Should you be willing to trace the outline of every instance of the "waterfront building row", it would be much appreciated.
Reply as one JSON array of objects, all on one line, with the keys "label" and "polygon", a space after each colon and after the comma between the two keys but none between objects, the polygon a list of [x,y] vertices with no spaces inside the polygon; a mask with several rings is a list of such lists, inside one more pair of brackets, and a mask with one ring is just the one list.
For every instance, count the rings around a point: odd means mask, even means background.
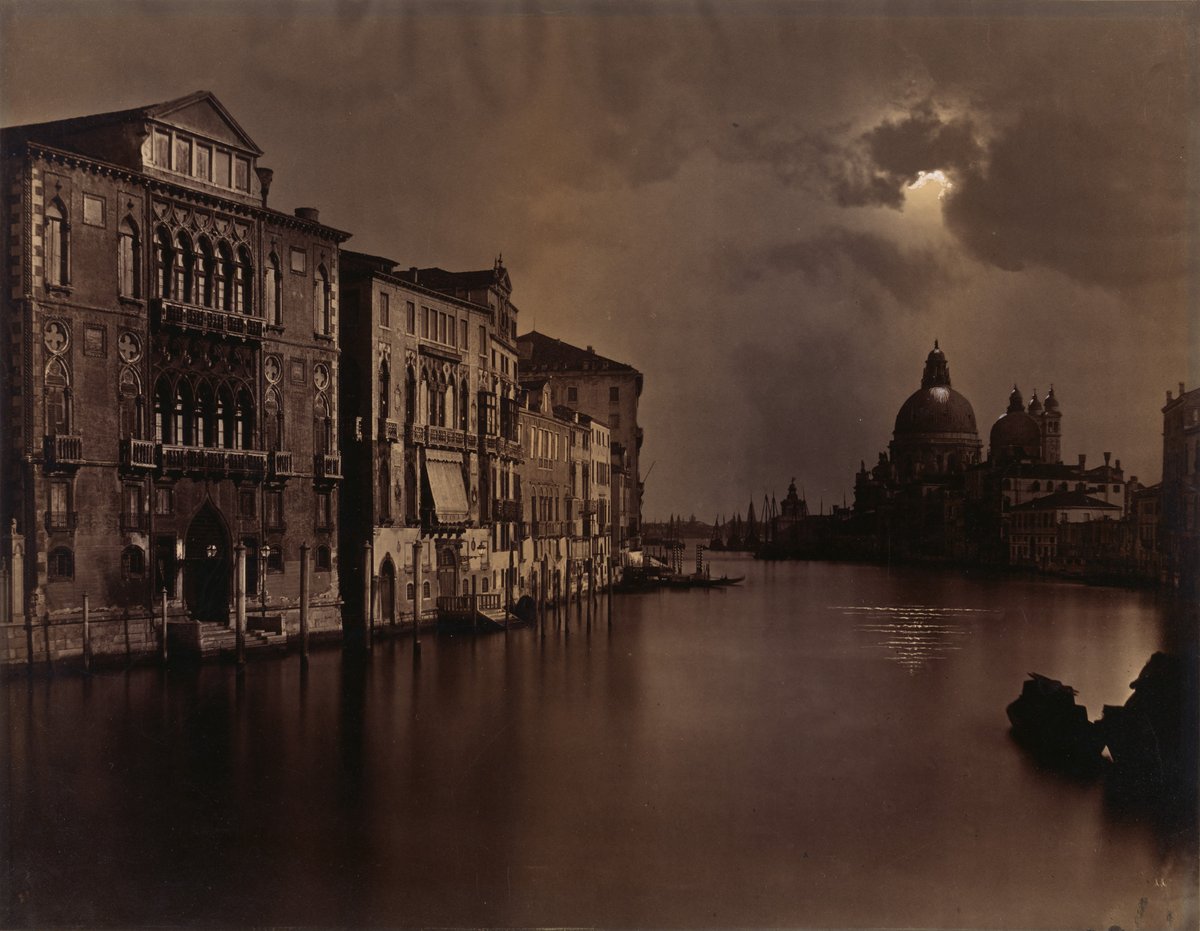
[{"label": "waterfront building row", "polygon": [[[1,434],[8,440],[0,452],[0,661],[79,654],[84,601],[95,651],[137,653],[153,649],[166,630],[185,644],[230,624],[239,553],[252,628],[262,635],[297,632],[302,553],[308,561],[307,612],[310,631],[335,637],[347,627],[429,618],[463,597],[493,613],[528,596],[543,571],[565,587],[596,579],[636,538],[640,499],[629,494],[612,504],[611,476],[636,489],[636,458],[614,444],[604,415],[529,403],[519,375],[518,313],[502,260],[477,273],[419,269],[342,248],[351,234],[321,222],[316,208],[285,213],[268,204],[273,172],[259,163],[263,152],[211,92],[198,92],[163,104],[0,131],[5,191]],[[540,432],[526,436],[526,421],[549,411],[558,427],[566,473],[550,482],[554,495],[523,496],[522,487],[546,491]],[[640,439],[634,393],[619,430]],[[560,516],[551,520],[542,501],[552,499]]]}]

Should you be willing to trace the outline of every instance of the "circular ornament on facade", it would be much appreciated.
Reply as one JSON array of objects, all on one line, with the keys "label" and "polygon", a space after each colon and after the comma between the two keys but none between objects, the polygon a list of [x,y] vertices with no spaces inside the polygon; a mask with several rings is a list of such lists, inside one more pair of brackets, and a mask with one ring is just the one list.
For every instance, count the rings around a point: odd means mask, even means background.
[{"label": "circular ornament on facade", "polygon": [[70,340],[69,332],[64,324],[58,321],[50,321],[45,324],[43,333],[44,343],[47,350],[54,354],[60,354],[68,348]]},{"label": "circular ornament on facade", "polygon": [[264,376],[269,384],[275,384],[279,381],[282,369],[281,364],[278,358],[274,356],[269,356],[264,360],[263,367]]},{"label": "circular ornament on facade", "polygon": [[329,385],[329,375],[328,370],[324,364],[319,363],[314,367],[313,374],[313,381],[318,390],[323,390]]},{"label": "circular ornament on facade", "polygon": [[136,335],[130,332],[122,332],[118,340],[118,352],[121,359],[127,363],[132,363],[140,359],[142,352],[141,342]]}]

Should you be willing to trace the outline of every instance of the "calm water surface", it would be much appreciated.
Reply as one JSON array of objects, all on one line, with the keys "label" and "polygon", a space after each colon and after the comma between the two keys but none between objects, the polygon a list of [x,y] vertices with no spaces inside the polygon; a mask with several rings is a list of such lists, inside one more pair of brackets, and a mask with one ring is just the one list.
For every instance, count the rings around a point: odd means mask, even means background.
[{"label": "calm water surface", "polygon": [[612,626],[572,615],[569,631],[528,629],[476,639],[426,638],[415,674],[408,640],[382,643],[364,664],[333,650],[316,653],[306,675],[295,659],[251,663],[240,686],[231,668],[140,670],[7,683],[3,688],[5,924],[511,925],[1089,928],[1194,927],[1197,877],[1192,831],[1179,835],[1106,801],[1103,782],[1074,780],[1041,771],[1009,740],[1004,710],[1032,669],[1073,683],[1092,715],[1129,697],[1128,684],[1153,650],[1173,644],[1171,610],[1147,594],[1063,584],[964,579],[954,574],[826,564],[766,564],[729,559],[713,569],[748,575],[744,588],[720,592],[669,592],[617,598]]}]

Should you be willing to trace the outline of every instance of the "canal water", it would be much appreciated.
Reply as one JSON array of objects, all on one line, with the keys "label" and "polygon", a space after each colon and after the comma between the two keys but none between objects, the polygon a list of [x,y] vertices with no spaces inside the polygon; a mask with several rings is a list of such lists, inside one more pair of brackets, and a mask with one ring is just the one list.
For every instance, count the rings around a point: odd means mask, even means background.
[{"label": "canal water", "polygon": [[1194,830],[1113,803],[1102,782],[1043,772],[1010,740],[1004,709],[1034,669],[1075,685],[1092,716],[1130,696],[1128,685],[1154,649],[1177,646],[1177,613],[1150,594],[1059,583],[967,578],[956,573],[816,563],[765,563],[715,558],[713,571],[748,576],[739,589],[618,596],[610,627],[602,601],[591,623],[573,612],[566,629],[525,629],[473,639],[424,636],[417,669],[408,639],[381,642],[366,661],[316,651],[306,674],[295,658],[250,663],[241,681],[230,667],[118,671],[4,683],[4,925],[145,925],[696,926],[1086,928],[1194,927],[1197,877]]}]

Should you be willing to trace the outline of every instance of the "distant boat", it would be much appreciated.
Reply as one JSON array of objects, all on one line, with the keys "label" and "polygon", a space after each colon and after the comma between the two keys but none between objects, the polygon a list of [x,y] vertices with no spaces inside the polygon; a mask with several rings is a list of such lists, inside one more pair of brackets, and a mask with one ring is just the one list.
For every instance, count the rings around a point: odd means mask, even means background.
[{"label": "distant boat", "polygon": [[712,578],[705,575],[690,575],[688,576],[671,576],[665,580],[668,587],[675,589],[708,588],[715,588],[735,585],[744,581],[745,576],[737,577],[723,576],[719,578]]}]

